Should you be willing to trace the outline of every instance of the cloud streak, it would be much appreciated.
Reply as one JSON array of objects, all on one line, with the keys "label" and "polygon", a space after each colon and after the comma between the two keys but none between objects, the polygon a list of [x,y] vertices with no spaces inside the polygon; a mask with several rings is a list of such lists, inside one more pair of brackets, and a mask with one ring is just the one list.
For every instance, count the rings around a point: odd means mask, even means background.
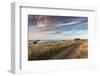
[{"label": "cloud streak", "polygon": [[[54,39],[66,39],[70,38],[79,37],[79,36],[81,37],[83,36],[87,38],[88,22],[88,18],[86,17],[77,17],[63,16],[64,17],[60,16],[39,16],[29,15],[28,19],[29,33],[29,38],[30,40],[35,39],[51,39],[49,38]],[[64,36],[65,35],[67,36]],[[64,38],[65,37],[67,38]]]}]

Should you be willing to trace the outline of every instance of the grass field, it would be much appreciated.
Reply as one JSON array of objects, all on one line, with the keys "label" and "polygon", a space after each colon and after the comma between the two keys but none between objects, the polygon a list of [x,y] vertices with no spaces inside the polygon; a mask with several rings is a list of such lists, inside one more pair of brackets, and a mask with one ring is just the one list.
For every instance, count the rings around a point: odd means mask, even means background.
[{"label": "grass field", "polygon": [[88,58],[88,40],[64,40],[60,41],[57,41],[53,43],[39,43],[41,44],[37,43],[38,44],[32,44],[28,45],[28,59],[29,61],[38,60],[48,60],[53,59],[51,60],[56,59],[77,59],[84,58]]}]

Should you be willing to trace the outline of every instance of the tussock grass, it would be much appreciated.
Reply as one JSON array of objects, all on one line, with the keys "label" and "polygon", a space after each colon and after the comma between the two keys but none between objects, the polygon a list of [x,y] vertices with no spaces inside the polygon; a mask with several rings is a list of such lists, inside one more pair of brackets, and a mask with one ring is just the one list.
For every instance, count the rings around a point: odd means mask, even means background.
[{"label": "tussock grass", "polygon": [[72,40],[63,40],[65,41],[58,43],[60,42],[56,43],[47,43],[37,44],[33,44],[28,46],[28,59],[29,61],[34,60],[47,60],[51,58],[52,56],[56,56],[56,54],[58,54],[63,51],[66,50],[66,49],[71,47],[72,46],[82,43],[74,52],[73,51],[71,55],[73,56],[69,56],[70,58],[68,59],[75,58],[87,58],[88,56],[88,45],[87,40],[78,40],[80,41]]},{"label": "tussock grass", "polygon": [[71,46],[75,45],[77,43],[75,41],[71,41],[71,42],[64,41],[63,43],[55,43],[41,44],[33,44],[30,46],[28,46],[28,56],[29,58],[27,59],[32,60],[45,60],[46,58],[46,60],[50,58],[52,56],[58,53],[64,51],[62,50],[66,49]]}]

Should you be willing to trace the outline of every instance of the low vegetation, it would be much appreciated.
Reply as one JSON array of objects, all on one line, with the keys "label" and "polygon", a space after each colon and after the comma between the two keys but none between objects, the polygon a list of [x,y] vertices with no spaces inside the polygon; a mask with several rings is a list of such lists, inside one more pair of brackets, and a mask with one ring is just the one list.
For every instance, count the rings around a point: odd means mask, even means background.
[{"label": "low vegetation", "polygon": [[[51,59],[52,56],[56,56],[56,55],[61,53],[63,51],[69,48],[78,44],[79,44],[81,45],[77,47],[79,48],[75,49],[79,51],[75,51],[75,54],[74,52],[72,56],[74,56],[74,58],[85,58],[89,55],[86,54],[88,54],[87,45],[87,40],[77,40],[79,41],[75,40],[63,40],[62,42],[52,43],[48,43],[36,44],[32,44],[28,46],[28,59],[29,61],[34,60],[46,60]],[[62,59],[66,59],[66,55],[65,58],[59,58]],[[72,50],[74,50],[73,48]]]}]

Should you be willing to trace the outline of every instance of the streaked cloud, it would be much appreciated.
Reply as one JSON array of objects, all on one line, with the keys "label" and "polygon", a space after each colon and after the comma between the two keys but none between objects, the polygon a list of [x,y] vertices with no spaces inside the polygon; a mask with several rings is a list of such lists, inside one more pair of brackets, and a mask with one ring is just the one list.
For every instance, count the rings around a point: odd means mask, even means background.
[{"label": "streaked cloud", "polygon": [[54,39],[71,39],[75,37],[77,37],[81,38],[83,36],[87,38],[87,35],[88,31],[87,33],[88,27],[88,18],[86,17],[78,17],[62,16],[41,16],[29,15],[28,19],[29,33],[29,39],[51,39],[49,38]]}]

